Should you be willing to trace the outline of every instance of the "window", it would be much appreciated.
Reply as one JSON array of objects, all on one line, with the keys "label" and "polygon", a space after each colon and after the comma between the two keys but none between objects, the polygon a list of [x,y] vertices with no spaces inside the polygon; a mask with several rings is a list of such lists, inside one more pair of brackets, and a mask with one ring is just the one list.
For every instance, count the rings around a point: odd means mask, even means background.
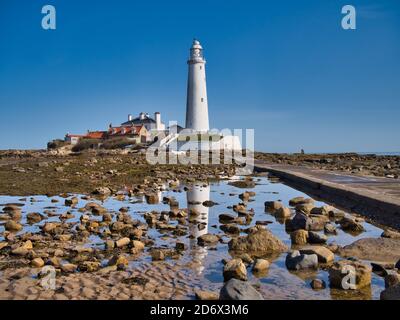
[{"label": "window", "polygon": [[200,64],[200,70],[202,70],[202,66]]},{"label": "window", "polygon": [[204,98],[201,98],[201,102],[204,102]]}]

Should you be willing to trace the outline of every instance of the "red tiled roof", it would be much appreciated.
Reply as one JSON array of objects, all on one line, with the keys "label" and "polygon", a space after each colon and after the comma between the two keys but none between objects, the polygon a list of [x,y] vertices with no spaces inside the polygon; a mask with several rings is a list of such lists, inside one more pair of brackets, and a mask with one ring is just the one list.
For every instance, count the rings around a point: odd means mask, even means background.
[{"label": "red tiled roof", "polygon": [[107,133],[106,131],[95,131],[93,132],[89,132],[84,136],[85,138],[96,139],[102,139],[106,137]]},{"label": "red tiled roof", "polygon": [[137,135],[139,134],[141,129],[142,129],[143,125],[142,126],[138,126],[122,127],[112,127],[110,128],[108,133],[111,135],[128,135],[132,134]]}]

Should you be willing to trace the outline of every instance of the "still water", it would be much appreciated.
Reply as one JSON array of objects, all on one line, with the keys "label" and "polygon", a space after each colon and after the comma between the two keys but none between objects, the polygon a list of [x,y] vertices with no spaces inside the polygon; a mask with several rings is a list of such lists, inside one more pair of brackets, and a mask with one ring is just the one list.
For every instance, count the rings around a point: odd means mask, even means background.
[{"label": "still water", "polygon": [[[228,181],[224,180],[208,185],[201,184],[192,186],[186,192],[182,187],[177,191],[167,190],[159,193],[160,199],[165,196],[173,196],[179,203],[181,208],[197,209],[201,213],[196,222],[188,222],[188,234],[181,236],[174,236],[171,232],[159,231],[155,229],[149,229],[148,235],[154,240],[157,247],[174,248],[176,241],[184,241],[188,248],[179,260],[168,260],[168,263],[179,265],[180,269],[189,275],[193,288],[200,288],[206,290],[219,291],[223,282],[222,270],[223,266],[222,262],[223,258],[229,259],[228,245],[229,237],[219,229],[220,225],[217,217],[222,213],[234,213],[229,207],[242,202],[237,196],[246,190],[229,185]],[[329,289],[328,271],[324,270],[293,272],[286,270],[285,261],[286,253],[271,261],[271,265],[267,273],[262,275],[253,275],[248,267],[249,281],[257,286],[266,299],[379,299],[379,294],[384,288],[384,279],[374,274],[371,287],[359,292],[347,292]],[[285,230],[284,223],[264,211],[264,201],[280,200],[287,206],[290,199],[299,196],[309,197],[307,195],[283,184],[270,181],[267,177],[258,177],[256,187],[248,189],[257,193],[253,201],[248,203],[248,209],[254,209],[255,214],[250,226],[255,225],[256,221],[269,221],[268,228],[290,248],[291,243],[289,234]],[[64,207],[64,198],[58,197],[52,199],[58,199],[59,203],[51,203],[51,199],[45,196],[37,196],[23,199],[16,197],[0,196],[0,210],[3,203],[23,203],[23,214],[34,212],[43,213],[46,209],[58,215],[70,210],[75,216],[75,221],[79,220],[80,214],[77,210],[87,203],[77,195],[80,199],[75,209]],[[125,202],[111,198],[99,203],[111,212],[117,212],[122,207],[127,207],[132,217],[144,221],[143,216],[146,212],[155,211],[169,211],[169,205],[161,203],[153,205],[147,204],[143,198],[126,198]],[[329,236],[328,243],[334,243],[340,245],[347,245],[361,238],[370,237],[380,237],[382,230],[371,224],[364,222],[365,232],[355,236],[344,232],[338,228],[338,234]],[[211,233],[223,235],[224,243],[220,243],[215,247],[209,248],[198,246],[196,238],[204,233]],[[310,281],[316,278],[323,279],[328,285],[327,289],[315,291],[310,288]],[[138,259],[131,263],[130,267],[135,268],[139,267],[141,263],[152,261],[149,253],[143,253]],[[52,220],[59,221],[57,217],[53,217],[33,226],[26,225],[23,231],[39,232],[39,225]],[[102,248],[104,241],[97,237],[91,236],[87,245]],[[211,200],[217,204],[209,208],[202,205],[205,200]],[[318,207],[326,203],[315,201]],[[0,225],[0,232],[4,231],[4,227]],[[26,223],[23,217],[22,223]]]}]

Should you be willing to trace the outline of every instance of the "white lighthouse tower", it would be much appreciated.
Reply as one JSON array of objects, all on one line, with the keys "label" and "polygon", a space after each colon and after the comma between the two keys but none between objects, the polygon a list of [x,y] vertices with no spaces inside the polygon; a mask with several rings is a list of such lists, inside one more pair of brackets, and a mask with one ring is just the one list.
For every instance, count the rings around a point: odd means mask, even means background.
[{"label": "white lighthouse tower", "polygon": [[186,113],[186,128],[198,132],[207,132],[209,129],[208,104],[207,95],[206,81],[205,66],[206,62],[203,55],[203,49],[198,40],[194,40],[190,52],[190,56],[188,62],[189,71],[188,72],[187,100]]}]

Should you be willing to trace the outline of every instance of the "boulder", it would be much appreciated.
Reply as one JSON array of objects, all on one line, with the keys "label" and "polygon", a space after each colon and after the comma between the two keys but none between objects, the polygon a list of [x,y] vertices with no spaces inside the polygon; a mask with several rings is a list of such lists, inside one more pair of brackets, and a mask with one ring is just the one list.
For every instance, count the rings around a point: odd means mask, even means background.
[{"label": "boulder", "polygon": [[100,262],[94,261],[83,261],[83,262],[79,264],[79,270],[85,272],[94,272],[99,270],[101,265]]},{"label": "boulder", "polygon": [[307,215],[311,214],[311,212],[314,208],[314,204],[310,203],[305,203],[303,204],[297,204],[295,208],[296,212],[302,213]]},{"label": "boulder", "polygon": [[322,215],[329,216],[330,211],[331,212],[334,212],[335,209],[331,206],[327,205],[325,205],[321,207],[315,207],[312,209],[310,213],[313,214],[318,215]]},{"label": "boulder", "polygon": [[32,213],[28,213],[26,217],[29,224],[32,224],[37,223],[45,219],[45,217],[39,213],[34,212]]},{"label": "boulder", "polygon": [[332,288],[343,289],[347,290],[348,289],[356,290],[371,285],[371,276],[372,270],[371,266],[359,261],[347,260],[342,260],[340,261],[334,262],[329,271],[329,275],[330,285]]},{"label": "boulder", "polygon": [[309,231],[309,237],[308,239],[309,243],[314,244],[322,244],[326,243],[328,239],[326,235],[318,233],[313,231]]},{"label": "boulder", "polygon": [[362,224],[356,221],[354,218],[350,217],[343,217],[339,222],[340,225],[342,229],[346,231],[357,232],[361,232],[365,231],[365,230]]},{"label": "boulder", "polygon": [[255,182],[249,179],[242,179],[244,180],[232,181],[228,183],[228,184],[238,188],[251,188],[255,187]]},{"label": "boulder", "polygon": [[359,259],[372,261],[376,262],[380,262],[395,263],[400,259],[400,239],[380,238],[365,238],[356,241],[349,245],[343,247],[338,249],[338,254],[344,257],[355,257]]},{"label": "boulder", "polygon": [[69,263],[66,263],[61,265],[61,270],[66,273],[71,273],[76,271],[78,267],[77,266],[77,265]]},{"label": "boulder", "polygon": [[110,188],[106,187],[99,187],[95,189],[92,193],[93,194],[103,196],[107,196],[111,194],[112,192],[112,190]]},{"label": "boulder", "polygon": [[252,228],[247,236],[243,236],[235,238],[230,241],[228,245],[230,250],[240,252],[244,252],[260,257],[264,255],[285,252],[287,249],[286,245],[278,238],[273,235],[270,231],[266,229],[261,226],[257,226]]},{"label": "boulder", "polygon": [[283,208],[279,208],[274,214],[277,218],[288,218],[290,217],[292,213],[290,209],[286,207],[281,207]]},{"label": "boulder", "polygon": [[124,238],[122,238],[116,241],[116,247],[120,248],[128,245],[129,243],[130,245],[130,239],[126,237]]},{"label": "boulder", "polygon": [[213,245],[218,243],[219,241],[219,237],[213,234],[204,234],[197,238],[198,244],[201,245]]},{"label": "boulder", "polygon": [[385,277],[385,288],[387,288],[400,284],[400,274],[396,271],[391,271],[393,272],[389,272]]},{"label": "boulder", "polygon": [[44,263],[43,259],[39,257],[40,258],[36,258],[31,261],[31,266],[35,268],[39,268],[43,267],[45,263]]},{"label": "boulder", "polygon": [[312,222],[311,217],[310,219],[307,215],[298,212],[295,215],[292,219],[287,221],[286,224],[286,229],[290,231],[293,231],[301,229],[305,230],[309,230],[310,226]]},{"label": "boulder", "polygon": [[228,234],[233,234],[237,235],[240,234],[240,229],[237,225],[231,224],[224,224],[220,226],[220,228],[221,230]]},{"label": "boulder", "polygon": [[117,266],[122,265],[127,266],[129,263],[128,259],[123,255],[117,255],[119,254],[115,255],[108,261],[108,266],[112,266],[116,265]]},{"label": "boulder", "polygon": [[283,206],[282,202],[278,201],[267,201],[264,203],[265,207],[265,211],[272,212],[274,212],[283,207]]},{"label": "boulder", "polygon": [[23,228],[23,226],[15,221],[13,220],[8,220],[5,224],[5,230],[13,232],[17,232],[22,230]]},{"label": "boulder", "polygon": [[219,222],[224,224],[231,223],[236,221],[236,217],[230,214],[220,214],[219,217]]},{"label": "boulder", "polygon": [[306,198],[299,196],[301,197],[296,197],[289,200],[289,205],[293,207],[296,207],[297,205],[306,204],[313,204],[314,202],[314,200],[310,198]]},{"label": "boulder", "polygon": [[257,259],[254,264],[253,269],[253,271],[257,273],[258,272],[263,272],[267,270],[269,268],[270,264],[268,260],[262,259]]},{"label": "boulder", "polygon": [[303,245],[308,243],[308,231],[300,229],[290,233],[291,241],[293,245]]},{"label": "boulder", "polygon": [[220,292],[219,300],[264,300],[261,294],[252,286],[247,282],[235,279],[232,279],[225,283]]},{"label": "boulder", "polygon": [[158,196],[158,194],[146,194],[145,197],[147,203],[150,204],[157,204],[161,201],[160,200]]},{"label": "boulder", "polygon": [[335,235],[337,234],[337,230],[335,225],[331,223],[326,223],[324,226],[324,231],[326,234],[330,234]]},{"label": "boulder", "polygon": [[285,262],[285,264],[288,270],[299,271],[297,270],[310,269],[317,269],[318,267],[318,259],[317,255],[313,254],[302,254],[298,251],[296,250],[287,254]]},{"label": "boulder", "polygon": [[158,261],[165,260],[165,255],[163,251],[164,250],[158,249],[153,249],[151,252],[151,256],[153,261]]},{"label": "boulder", "polygon": [[322,246],[308,246],[301,249],[300,248],[300,253],[307,254],[316,254],[320,263],[329,263],[333,261],[335,257],[333,252],[327,248]]},{"label": "boulder", "polygon": [[209,291],[205,291],[197,289],[194,290],[196,299],[201,300],[207,301],[208,300],[218,300],[219,296],[218,293],[216,293]]},{"label": "boulder", "polygon": [[73,197],[70,199],[65,199],[65,206],[73,206],[77,205],[79,201],[77,197]]},{"label": "boulder", "polygon": [[224,281],[228,281],[233,278],[240,280],[246,281],[247,279],[247,272],[246,267],[241,259],[232,259],[225,264],[223,271]]},{"label": "boulder", "polygon": [[315,279],[311,281],[310,285],[313,290],[321,290],[326,288],[326,284],[324,280],[316,279]]}]

